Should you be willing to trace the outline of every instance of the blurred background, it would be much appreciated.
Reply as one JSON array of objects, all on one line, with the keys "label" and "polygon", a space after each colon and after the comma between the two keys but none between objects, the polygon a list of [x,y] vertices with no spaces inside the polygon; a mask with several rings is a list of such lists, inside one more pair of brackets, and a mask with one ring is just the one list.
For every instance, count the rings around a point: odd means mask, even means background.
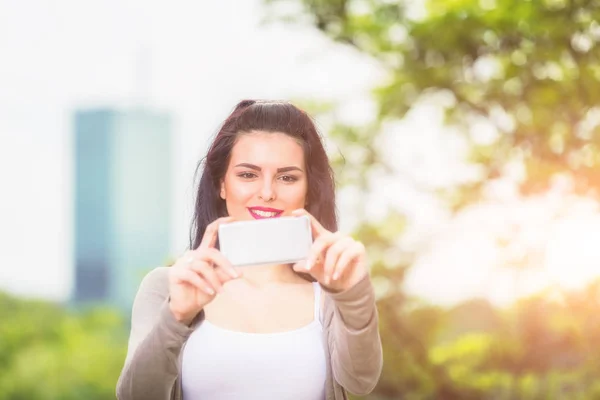
[{"label": "blurred background", "polygon": [[600,51],[600,2],[593,0],[229,0],[209,2],[0,0],[0,370],[0,399],[112,399],[126,351],[131,305],[141,278],[154,267],[168,264],[187,248],[194,192],[194,173],[219,125],[241,98],[289,99],[314,115],[336,169],[341,229],[363,241],[370,253],[385,356],[384,374],[370,399],[600,399],[600,279]]}]

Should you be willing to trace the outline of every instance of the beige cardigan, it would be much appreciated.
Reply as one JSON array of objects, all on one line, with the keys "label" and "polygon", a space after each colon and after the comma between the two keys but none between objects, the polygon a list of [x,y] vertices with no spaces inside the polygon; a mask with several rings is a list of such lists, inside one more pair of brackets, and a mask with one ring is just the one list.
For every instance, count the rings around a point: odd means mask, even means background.
[{"label": "beige cardigan", "polygon": [[[182,400],[180,376],[182,348],[197,325],[202,323],[203,313],[199,315],[190,327],[178,322],[168,308],[168,267],[161,267],[153,270],[143,279],[135,299],[132,311],[132,323],[126,360],[117,384],[116,395],[119,400]],[[378,317],[372,284],[368,275],[349,290],[335,294],[324,290],[323,323],[324,344],[327,363],[326,400],[347,399],[346,391],[359,395],[370,393],[378,382],[382,368],[382,351],[378,325]]]}]

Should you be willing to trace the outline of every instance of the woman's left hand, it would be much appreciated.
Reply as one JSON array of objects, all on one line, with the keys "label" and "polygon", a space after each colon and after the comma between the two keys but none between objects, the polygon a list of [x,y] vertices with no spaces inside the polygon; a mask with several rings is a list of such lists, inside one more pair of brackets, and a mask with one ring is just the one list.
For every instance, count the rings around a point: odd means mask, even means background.
[{"label": "woman's left hand", "polygon": [[363,244],[340,232],[331,232],[326,229],[309,213],[303,209],[293,211],[292,215],[298,216],[305,215],[310,218],[313,238],[313,243],[307,261],[294,264],[294,271],[308,273],[327,289],[336,292],[344,291],[352,287],[368,274],[367,260],[365,248]]}]

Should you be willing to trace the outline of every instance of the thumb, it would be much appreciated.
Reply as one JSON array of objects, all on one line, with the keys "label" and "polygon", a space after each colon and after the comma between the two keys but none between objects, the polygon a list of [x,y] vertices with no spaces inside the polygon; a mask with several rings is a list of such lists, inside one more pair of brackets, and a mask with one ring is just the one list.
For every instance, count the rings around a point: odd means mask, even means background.
[{"label": "thumb", "polygon": [[309,272],[306,269],[306,260],[302,260],[300,261],[295,263],[292,267],[295,272],[300,272],[305,273]]}]

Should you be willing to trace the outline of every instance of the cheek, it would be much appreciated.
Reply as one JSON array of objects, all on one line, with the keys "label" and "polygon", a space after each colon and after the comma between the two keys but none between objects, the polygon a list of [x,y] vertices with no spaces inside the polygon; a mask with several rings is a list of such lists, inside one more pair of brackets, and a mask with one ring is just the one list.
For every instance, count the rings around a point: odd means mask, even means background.
[{"label": "cheek", "polygon": [[255,190],[252,185],[246,184],[241,184],[234,182],[230,180],[226,180],[225,183],[226,201],[229,203],[240,202],[244,201],[250,197],[254,194]]},{"label": "cheek", "polygon": [[307,195],[307,189],[306,185],[295,185],[289,188],[284,192],[286,193],[285,197],[286,201],[292,204],[301,206],[305,203]]}]

